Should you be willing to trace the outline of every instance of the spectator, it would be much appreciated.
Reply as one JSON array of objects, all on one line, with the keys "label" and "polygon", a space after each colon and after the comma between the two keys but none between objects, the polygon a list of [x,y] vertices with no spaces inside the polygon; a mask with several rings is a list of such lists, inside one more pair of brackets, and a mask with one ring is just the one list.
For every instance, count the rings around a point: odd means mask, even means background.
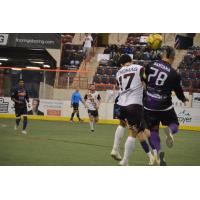
[{"label": "spectator", "polygon": [[85,56],[86,61],[88,61],[90,58],[90,54],[93,40],[90,34],[86,33],[85,35],[83,47],[83,51]]}]

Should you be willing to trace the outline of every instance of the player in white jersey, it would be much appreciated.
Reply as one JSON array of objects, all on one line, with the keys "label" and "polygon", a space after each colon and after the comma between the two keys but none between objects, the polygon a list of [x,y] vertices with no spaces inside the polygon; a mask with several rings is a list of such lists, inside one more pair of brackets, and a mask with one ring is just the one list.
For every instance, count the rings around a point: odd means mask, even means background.
[{"label": "player in white jersey", "polygon": [[[121,55],[119,62],[122,67],[118,72],[116,76],[117,81],[120,91],[118,100],[118,104],[120,107],[119,120],[120,118],[120,124],[117,128],[115,135],[114,143],[113,148],[111,152],[111,156],[117,160],[121,160],[119,164],[122,165],[129,165],[130,158],[135,146],[135,142],[136,136],[141,141],[145,141],[149,135],[149,131],[144,128],[143,119],[143,79],[145,79],[145,75],[143,67],[139,65],[132,64],[132,58],[128,55]],[[126,123],[128,124],[129,131],[129,135],[125,143],[124,155],[122,161],[119,151],[119,146],[122,138],[124,134]]]},{"label": "player in white jersey", "polygon": [[90,129],[93,134],[94,131],[94,124],[98,122],[99,118],[98,115],[98,111],[101,99],[101,98],[98,92],[96,91],[95,90],[95,85],[93,84],[91,84],[89,90],[89,91],[85,96],[84,98],[86,102],[86,106],[88,110],[88,113],[90,121],[89,123],[90,125]]}]

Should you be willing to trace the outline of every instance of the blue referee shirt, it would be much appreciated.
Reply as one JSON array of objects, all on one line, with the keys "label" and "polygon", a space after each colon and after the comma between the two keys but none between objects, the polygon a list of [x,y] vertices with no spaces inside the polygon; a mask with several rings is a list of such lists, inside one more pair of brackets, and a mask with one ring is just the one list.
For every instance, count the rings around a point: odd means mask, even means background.
[{"label": "blue referee shirt", "polygon": [[79,92],[74,92],[72,95],[71,100],[71,104],[75,103],[79,104],[79,101],[83,102],[82,98]]}]

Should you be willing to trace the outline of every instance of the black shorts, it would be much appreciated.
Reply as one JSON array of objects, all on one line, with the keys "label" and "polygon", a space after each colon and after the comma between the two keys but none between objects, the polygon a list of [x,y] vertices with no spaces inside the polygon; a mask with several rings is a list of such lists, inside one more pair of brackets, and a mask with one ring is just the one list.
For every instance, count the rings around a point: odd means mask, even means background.
[{"label": "black shorts", "polygon": [[144,131],[145,127],[144,128],[143,109],[142,105],[136,104],[130,104],[132,105],[124,106],[120,106],[120,110],[119,117],[117,117],[121,120],[125,121],[127,120],[129,125],[134,126],[137,130],[138,132],[143,131]]},{"label": "black shorts", "polygon": [[79,107],[79,104],[78,103],[74,103],[72,104],[74,111],[77,111]]},{"label": "black shorts", "polygon": [[113,119],[118,119],[120,114],[120,105],[116,104],[114,104],[113,113]]},{"label": "black shorts", "polygon": [[20,107],[22,108],[18,107],[15,107],[15,113],[16,117],[20,117],[22,115],[28,115],[27,108],[28,107]]},{"label": "black shorts", "polygon": [[144,109],[144,117],[146,124],[149,129],[154,127],[155,126],[159,126],[160,122],[165,126],[169,126],[171,123],[175,123],[175,124],[179,125],[178,119],[176,114],[174,108],[171,109],[166,111],[153,111]]},{"label": "black shorts", "polygon": [[98,117],[98,110],[88,110],[88,114],[94,117]]}]

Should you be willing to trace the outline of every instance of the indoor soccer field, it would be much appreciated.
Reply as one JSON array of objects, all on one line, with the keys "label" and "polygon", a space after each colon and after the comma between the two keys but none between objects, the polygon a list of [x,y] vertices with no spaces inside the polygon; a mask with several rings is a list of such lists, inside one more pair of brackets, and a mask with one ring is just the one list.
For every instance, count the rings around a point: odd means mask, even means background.
[{"label": "indoor soccer field", "polygon": [[[95,126],[96,130],[94,134],[89,132],[89,125],[86,123],[76,123],[48,121],[29,120],[28,129],[28,135],[23,135],[20,131],[14,131],[14,126],[15,122],[14,119],[0,119],[0,165],[33,166],[99,166],[117,166],[118,162],[114,161],[110,156],[116,125],[106,125],[100,124]],[[176,135],[174,148],[168,149],[165,144],[163,131],[161,130],[162,139],[163,143],[162,144],[165,150],[167,165],[173,165],[171,166],[182,165],[187,166],[200,165],[200,132],[192,131],[181,131]],[[148,165],[148,160],[139,143],[137,141],[135,151],[129,165],[142,166]],[[124,140],[121,147],[121,154],[123,151]]]}]

